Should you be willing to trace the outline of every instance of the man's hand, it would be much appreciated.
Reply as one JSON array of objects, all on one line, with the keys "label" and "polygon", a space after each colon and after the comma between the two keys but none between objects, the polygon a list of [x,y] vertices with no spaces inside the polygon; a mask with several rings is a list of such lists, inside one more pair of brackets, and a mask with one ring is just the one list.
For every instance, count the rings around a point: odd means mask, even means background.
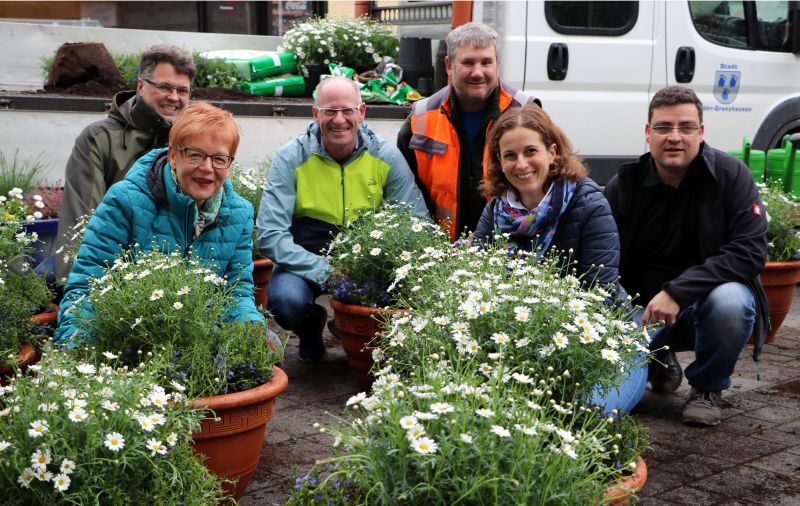
[{"label": "man's hand", "polygon": [[650,301],[645,309],[642,320],[642,324],[652,324],[663,323],[667,326],[674,325],[677,315],[680,309],[679,305],[675,301],[669,294],[662,290]]}]

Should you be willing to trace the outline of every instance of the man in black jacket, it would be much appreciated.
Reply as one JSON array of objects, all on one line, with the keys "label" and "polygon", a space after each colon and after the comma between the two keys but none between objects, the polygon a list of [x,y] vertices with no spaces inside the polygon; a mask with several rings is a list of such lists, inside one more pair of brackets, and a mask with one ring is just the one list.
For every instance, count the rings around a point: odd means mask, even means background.
[{"label": "man in black jacket", "polygon": [[753,356],[757,359],[766,333],[766,301],[758,277],[767,259],[766,220],[752,176],[742,162],[710,146],[703,141],[702,104],[691,89],[672,85],[657,92],[651,101],[645,135],[651,151],[634,163],[623,165],[607,186],[606,193],[619,229],[621,248],[620,282],[643,308],[642,323],[665,325],[653,335],[650,348],[656,352],[657,362],[651,365],[649,379],[654,392],[663,393],[675,392],[682,380],[683,373],[674,351],[694,350],[696,359],[684,370],[692,391],[682,413],[683,423],[699,426],[716,426],[721,420],[721,391],[731,386],[730,378],[740,353],[751,333],[757,341]]}]

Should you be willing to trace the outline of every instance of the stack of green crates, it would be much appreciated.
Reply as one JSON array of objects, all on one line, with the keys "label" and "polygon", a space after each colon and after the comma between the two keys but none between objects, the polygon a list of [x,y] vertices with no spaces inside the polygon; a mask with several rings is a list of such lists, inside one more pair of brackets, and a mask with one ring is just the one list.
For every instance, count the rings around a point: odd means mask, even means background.
[{"label": "stack of green crates", "polygon": [[800,152],[794,151],[794,159],[792,160],[793,149],[788,134],[783,139],[781,148],[770,149],[767,153],[767,178],[771,180],[778,180],[782,182],[784,190],[788,193],[790,192],[796,196],[800,196]]},{"label": "stack of green crates", "polygon": [[751,148],[751,143],[749,137],[745,136],[743,140],[743,146],[741,150],[732,150],[728,153],[743,161],[748,167],[756,182],[763,182],[765,177],[765,163],[766,161],[765,152],[761,150],[755,150]]},{"label": "stack of green crates", "polygon": [[240,86],[243,91],[262,96],[302,96],[305,92],[305,81],[302,76],[294,75],[284,75],[297,72],[297,65],[294,53],[273,51],[241,50],[221,50],[204,53],[207,58],[220,58],[234,64],[245,79]]}]

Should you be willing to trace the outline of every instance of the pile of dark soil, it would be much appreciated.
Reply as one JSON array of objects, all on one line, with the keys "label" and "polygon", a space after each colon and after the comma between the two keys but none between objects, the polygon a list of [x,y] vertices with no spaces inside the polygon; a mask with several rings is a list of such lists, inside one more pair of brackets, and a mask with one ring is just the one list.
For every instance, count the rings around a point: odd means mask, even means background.
[{"label": "pile of dark soil", "polygon": [[57,92],[68,95],[85,95],[105,97],[111,97],[118,91],[124,88],[121,75],[111,55],[102,43],[65,43],[57,51],[45,85],[45,90]]}]

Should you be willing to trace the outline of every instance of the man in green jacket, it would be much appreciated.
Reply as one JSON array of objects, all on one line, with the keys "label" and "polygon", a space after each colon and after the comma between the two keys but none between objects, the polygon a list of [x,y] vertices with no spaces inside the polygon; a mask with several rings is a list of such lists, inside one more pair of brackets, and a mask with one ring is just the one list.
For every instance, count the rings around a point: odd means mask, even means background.
[{"label": "man in green jacket", "polygon": [[277,264],[269,285],[269,309],[278,324],[300,337],[299,356],[302,361],[320,362],[327,352],[321,336],[328,316],[325,308],[313,301],[322,293],[331,268],[323,253],[341,226],[358,218],[360,212],[378,207],[385,201],[416,204],[416,215],[429,218],[424,201],[405,160],[397,148],[378,136],[363,123],[366,108],[355,81],[342,77],[331,77],[318,86],[313,113],[314,121],[306,131],[279,149],[274,156],[256,222],[260,251]]},{"label": "man in green jacket", "polygon": [[188,105],[196,68],[192,55],[177,47],[161,44],[150,47],[142,54],[136,91],[122,91],[114,97],[108,118],[90,124],[79,135],[67,164],[56,245],[55,270],[56,285],[63,286],[72,264],[65,260],[62,247],[69,244],[73,233],[72,228],[82,216],[93,211],[100,202],[110,186],[124,178],[128,170],[141,156],[155,148],[167,146],[170,127],[182,109]]}]

